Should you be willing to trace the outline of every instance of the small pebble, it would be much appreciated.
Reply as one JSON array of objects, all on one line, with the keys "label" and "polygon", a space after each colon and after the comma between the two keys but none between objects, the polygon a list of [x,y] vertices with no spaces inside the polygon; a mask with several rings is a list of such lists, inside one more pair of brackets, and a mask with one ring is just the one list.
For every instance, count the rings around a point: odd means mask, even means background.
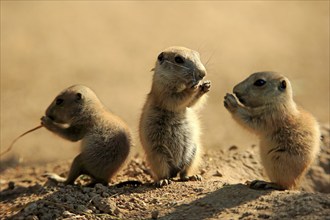
[{"label": "small pebble", "polygon": [[223,177],[223,175],[218,169],[215,174],[213,176]]},{"label": "small pebble", "polygon": [[202,188],[194,188],[194,191],[197,192],[203,192],[204,189]]},{"label": "small pebble", "polygon": [[238,147],[234,145],[233,144],[230,148],[229,146],[229,151],[236,150],[238,149]]},{"label": "small pebble", "polygon": [[36,203],[32,203],[28,205],[24,210],[24,211],[30,213],[28,212],[32,212],[37,208],[37,204]]},{"label": "small pebble", "polygon": [[104,192],[101,193],[102,197],[105,197],[106,198],[110,196],[108,193]]},{"label": "small pebble", "polygon": [[116,208],[113,213],[118,216],[119,214],[120,216],[121,212],[119,208]]},{"label": "small pebble", "polygon": [[15,187],[15,182],[11,181],[8,183],[8,189],[13,190]]},{"label": "small pebble", "polygon": [[153,198],[151,202],[152,204],[156,204],[160,201],[159,200],[155,198],[154,199]]},{"label": "small pebble", "polygon": [[156,210],[152,212],[151,215],[152,219],[157,219],[159,214],[159,211]]},{"label": "small pebble", "polygon": [[39,220],[38,216],[34,215],[30,215],[26,217],[25,220]]},{"label": "small pebble", "polygon": [[65,217],[70,217],[74,216],[74,214],[68,211],[65,211],[61,214]]}]

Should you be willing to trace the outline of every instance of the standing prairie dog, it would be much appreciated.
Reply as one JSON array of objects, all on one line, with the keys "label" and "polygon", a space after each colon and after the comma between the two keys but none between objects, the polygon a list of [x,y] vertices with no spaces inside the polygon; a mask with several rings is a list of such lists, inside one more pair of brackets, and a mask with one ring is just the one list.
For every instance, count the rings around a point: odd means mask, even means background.
[{"label": "standing prairie dog", "polygon": [[182,47],[170,47],[159,54],[155,66],[151,90],[147,97],[146,103],[143,108],[139,126],[141,142],[146,153],[147,159],[153,172],[157,185],[162,186],[168,184],[170,178],[175,178],[179,172],[181,180],[187,180],[192,179],[198,180],[202,179],[199,175],[191,176],[191,172],[196,165],[198,160],[200,148],[200,131],[198,119],[193,108],[200,99],[204,98],[210,87],[210,81],[200,82],[206,76],[206,70],[202,63],[198,52]]},{"label": "standing prairie dog", "polygon": [[290,82],[287,78],[280,74],[273,72],[259,72],[251,75],[246,79],[234,87],[233,92],[236,96],[242,105],[240,105],[232,94],[226,94],[224,104],[235,120],[244,127],[260,136],[260,151],[262,163],[271,182],[258,181],[253,181],[250,185],[251,188],[260,189],[294,189],[298,187],[301,179],[319,151],[320,141],[320,132],[318,123],[313,116],[296,105],[293,99],[292,90]]},{"label": "standing prairie dog", "polygon": [[68,178],[66,180],[54,174],[48,176],[51,178],[66,184],[73,184],[76,178],[83,174],[89,175],[92,179],[91,186],[97,183],[107,184],[111,178],[119,169],[123,164],[128,156],[131,144],[131,134],[126,124],[118,117],[109,112],[100,101],[92,90],[85,86],[79,85],[75,85],[66,89],[59,94],[51,104],[46,111],[46,115],[41,118],[42,124],[49,130],[62,137],[71,141],[77,141],[82,140],[81,147],[81,153],[75,157],[70,169]]}]

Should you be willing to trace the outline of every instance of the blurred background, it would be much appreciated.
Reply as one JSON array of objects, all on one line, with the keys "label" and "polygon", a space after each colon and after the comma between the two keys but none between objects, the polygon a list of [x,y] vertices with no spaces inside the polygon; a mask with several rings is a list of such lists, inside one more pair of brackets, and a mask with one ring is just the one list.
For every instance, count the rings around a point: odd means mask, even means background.
[{"label": "blurred background", "polygon": [[[141,150],[138,134],[138,122],[143,104],[151,85],[152,69],[157,56],[162,50],[170,46],[179,45],[199,51],[208,71],[207,79],[213,81],[207,104],[202,112],[201,117],[204,133],[202,137],[204,149],[226,148],[232,145],[245,147],[257,143],[257,138],[244,130],[234,122],[223,106],[223,98],[226,92],[231,92],[234,85],[241,81],[253,72],[268,70],[281,72],[292,81],[296,102],[315,115],[320,122],[329,124],[329,1],[271,1],[165,2],[59,1],[1,1],[1,151],[5,150],[12,140],[25,131],[39,125],[45,110],[59,92],[73,84],[84,84],[92,88],[107,107],[126,121],[133,130],[135,137],[135,151]],[[43,128],[24,137],[17,142],[13,150],[1,159],[19,158],[23,163],[33,164],[73,158],[79,151],[78,144],[63,140]]]}]

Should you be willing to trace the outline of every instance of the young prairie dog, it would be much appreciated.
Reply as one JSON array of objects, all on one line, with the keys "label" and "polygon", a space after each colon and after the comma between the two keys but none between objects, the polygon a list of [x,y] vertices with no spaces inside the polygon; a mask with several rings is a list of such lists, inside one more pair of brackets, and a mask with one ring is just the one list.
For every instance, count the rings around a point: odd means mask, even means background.
[{"label": "young prairie dog", "polygon": [[208,92],[210,88],[210,81],[201,82],[206,75],[206,70],[202,63],[198,52],[182,47],[170,47],[159,54],[155,66],[151,90],[147,97],[142,113],[139,126],[141,143],[146,153],[147,159],[153,172],[156,185],[161,186],[168,184],[170,179],[176,177],[179,172],[181,180],[187,180],[191,179],[200,180],[200,175],[190,176],[193,169],[198,162],[200,147],[200,131],[198,119],[196,115],[194,107],[205,98],[204,94]]},{"label": "young prairie dog", "polygon": [[81,145],[81,153],[74,159],[67,179],[62,178],[54,174],[49,174],[50,178],[66,184],[73,184],[77,177],[83,174],[89,175],[93,180],[88,186],[92,186],[97,183],[101,183],[106,185],[123,164],[128,156],[131,144],[131,134],[126,124],[118,117],[109,112],[97,97],[93,91],[85,86],[79,85],[75,85],[66,89],[59,94],[51,104],[46,111],[46,115],[41,118],[42,124],[47,129],[64,138],[71,141],[77,141],[82,140]]},{"label": "young prairie dog", "polygon": [[291,84],[289,80],[281,74],[273,72],[259,72],[251,75],[246,79],[234,87],[233,92],[241,103],[240,105],[232,94],[226,94],[224,104],[235,120],[244,127],[260,136],[260,150],[262,162],[271,183],[257,180],[250,184],[250,188],[261,189],[293,189],[297,188],[302,177],[315,158],[319,150],[320,142],[320,133],[319,126],[316,120],[313,116],[296,105],[293,99]]}]

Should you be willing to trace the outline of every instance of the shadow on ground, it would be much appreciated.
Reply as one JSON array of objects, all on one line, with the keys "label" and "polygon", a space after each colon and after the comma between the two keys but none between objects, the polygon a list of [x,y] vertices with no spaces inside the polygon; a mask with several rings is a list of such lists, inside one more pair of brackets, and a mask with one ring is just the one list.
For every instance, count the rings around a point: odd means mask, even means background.
[{"label": "shadow on ground", "polygon": [[220,214],[227,209],[235,207],[256,199],[262,196],[270,193],[272,191],[258,191],[250,189],[245,185],[241,184],[236,184],[234,185],[226,185],[222,188],[208,194],[204,197],[196,200],[190,203],[181,205],[177,207],[174,211],[164,216],[158,219],[204,219]]}]

